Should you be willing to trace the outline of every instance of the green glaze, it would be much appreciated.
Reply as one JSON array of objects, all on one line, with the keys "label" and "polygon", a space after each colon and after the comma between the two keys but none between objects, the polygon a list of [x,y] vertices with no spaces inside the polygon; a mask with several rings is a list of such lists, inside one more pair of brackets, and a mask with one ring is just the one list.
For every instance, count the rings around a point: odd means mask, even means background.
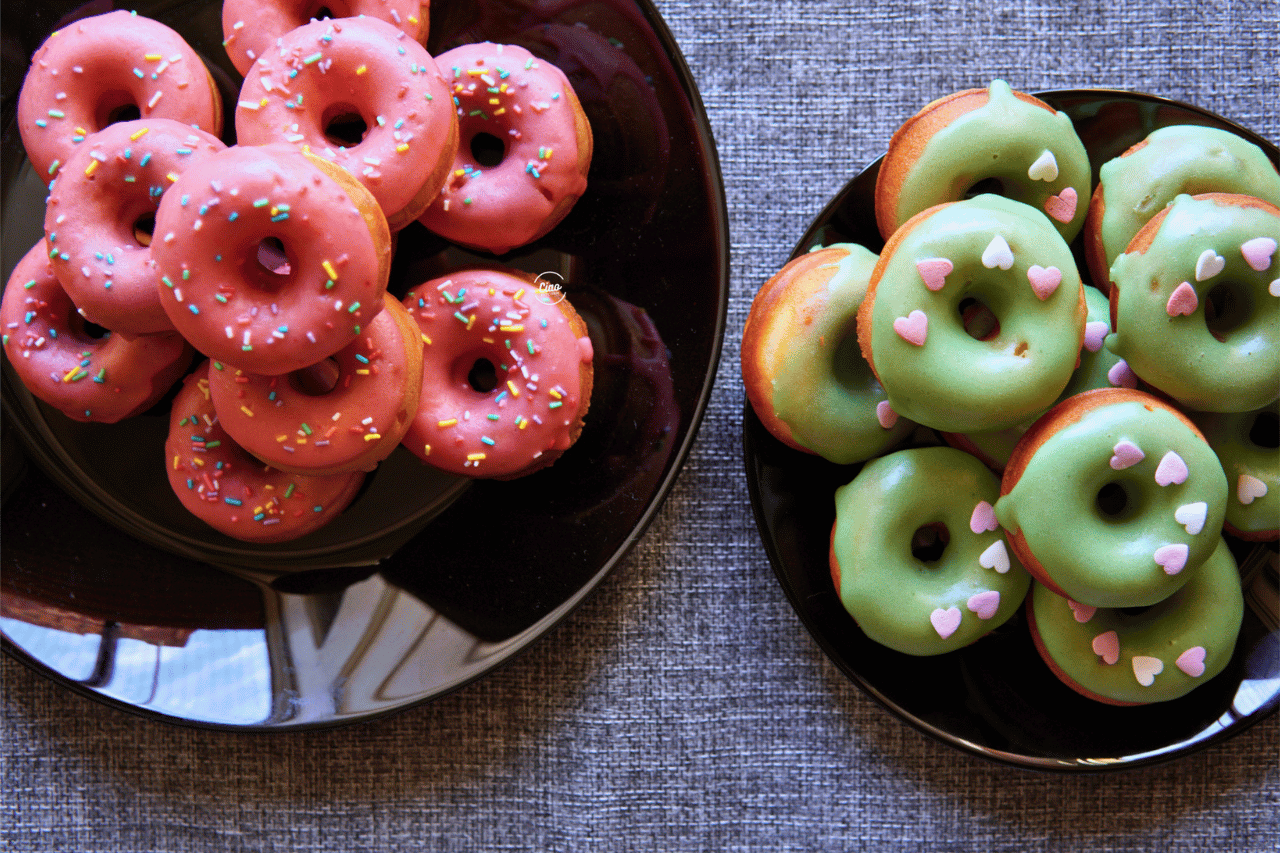
[{"label": "green glaze", "polygon": [[[895,452],[868,462],[852,482],[836,490],[836,519],[831,550],[840,568],[839,597],[849,613],[871,640],[906,654],[924,656],[945,653],[970,644],[1016,613],[1030,586],[1030,577],[1009,551],[999,528],[974,534],[970,523],[979,502],[994,503],[1000,491],[996,477],[974,457],[949,447],[927,447]],[[950,538],[938,562],[924,563],[912,554],[913,537],[920,526],[944,524]],[[981,556],[998,542],[1008,555],[1009,569],[1004,573],[980,565]],[[959,613],[959,626],[945,639],[931,620],[932,613],[954,609]],[[999,606],[984,620],[969,605],[974,596],[998,591]]]},{"label": "green glaze", "polygon": [[1104,163],[1098,175],[1106,206],[1099,232],[1106,263],[1110,266],[1144,224],[1181,194],[1220,192],[1247,194],[1280,206],[1280,175],[1259,147],[1225,130],[1191,125],[1175,125],[1152,131],[1142,148]]},{"label": "green glaze", "polygon": [[[1213,551],[1221,532],[1227,494],[1227,479],[1213,450],[1186,423],[1164,407],[1147,408],[1144,402],[1128,400],[1094,407],[1047,438],[1027,463],[1016,483],[996,504],[997,517],[1004,529],[1022,534],[1028,548],[1054,584],[1078,603],[1100,607],[1136,607],[1152,605],[1184,585]],[[1183,483],[1156,484],[1156,474],[1165,455],[1176,452],[1189,473]],[[1187,545],[1186,566],[1172,575],[1156,562],[1155,553],[1163,546]],[[1113,483],[1123,489],[1128,499],[1123,513],[1110,516],[1098,507],[1098,494]],[[1201,531],[1193,535],[1174,517],[1180,507],[1201,503],[1206,505]],[[1138,446],[1145,458],[1118,471],[1110,464],[1117,445],[1126,441]]]},{"label": "green glaze", "polygon": [[[1054,219],[1053,224],[1068,243],[1079,233],[1086,215],[1091,191],[1091,175],[1087,152],[1067,114],[1020,101],[1006,82],[997,79],[989,85],[987,104],[958,118],[930,138],[913,169],[907,174],[896,202],[894,229],[912,216],[936,204],[959,200],[977,183],[994,177],[1004,186],[1001,194],[1024,202],[1045,214],[1048,199],[1070,188],[1075,194],[1074,212],[1065,222]],[[1048,150],[1058,166],[1053,180],[1033,179],[1028,171]]]},{"label": "green glaze", "polygon": [[[941,207],[907,231],[883,265],[871,313],[871,349],[875,369],[894,409],[904,416],[943,432],[973,432],[1005,429],[1022,424],[1050,406],[1064,388],[1075,368],[1085,319],[1079,308],[1082,284],[1071,251],[1047,220],[1027,205],[998,196],[984,195]],[[974,297],[991,309],[1001,327],[992,340],[977,341],[964,330],[960,303]],[[916,262],[935,258],[947,259],[955,267],[937,292],[926,287]],[[1061,284],[1043,301],[1033,291],[1027,273],[1032,266],[1058,269],[1062,276]],[[895,322],[921,310],[929,321],[924,345],[912,344],[895,330]],[[1014,259],[1008,270],[986,268],[981,257],[996,237],[1006,240]]]},{"label": "green glaze", "polygon": [[886,430],[877,417],[877,405],[888,399],[862,355],[856,339],[855,315],[865,296],[878,255],[857,244],[834,244],[831,248],[842,248],[848,252],[834,267],[825,290],[811,301],[817,319],[802,330],[779,341],[778,368],[772,383],[772,403],[778,418],[788,425],[795,442],[837,464],[851,464],[878,455],[900,442],[915,425],[906,418],[900,418]]},{"label": "green glaze", "polygon": [[[1091,693],[1119,703],[1147,703],[1174,700],[1214,677],[1226,667],[1232,656],[1243,616],[1243,596],[1236,564],[1223,538],[1215,535],[1215,549],[1200,570],[1177,592],[1140,613],[1126,613],[1124,609],[1099,609],[1091,613],[1037,583],[1030,598],[1041,651],[1062,674]],[[1150,685],[1139,682],[1138,671],[1158,668],[1140,660],[1135,666],[1135,657],[1159,660],[1159,672],[1150,675]],[[1095,638],[1103,637],[1115,631],[1115,644],[1108,638],[1099,641],[1098,647],[1116,655],[1112,664],[1094,650]],[[1203,672],[1196,666],[1197,648],[1203,649]]]},{"label": "green glaze", "polygon": [[[1256,238],[1268,238],[1280,243],[1280,217],[1269,211],[1221,204],[1213,200],[1182,195],[1173,201],[1150,247],[1142,254],[1121,253],[1111,268],[1111,280],[1118,289],[1116,332],[1107,339],[1107,346],[1126,361],[1140,378],[1192,409],[1203,411],[1246,411],[1258,409],[1276,400],[1280,389],[1280,297],[1268,291],[1280,292],[1280,250],[1271,257],[1268,269],[1255,271],[1242,255],[1241,245]],[[1207,325],[1205,311],[1211,293],[1220,286],[1229,290],[1236,308],[1230,310],[1234,321],[1219,341]],[[1170,298],[1183,282],[1195,290],[1197,305],[1189,315],[1170,316]],[[1197,281],[1197,260],[1210,249],[1223,259],[1223,271],[1203,281]]]},{"label": "green glaze", "polygon": [[[1256,539],[1274,538],[1273,532],[1280,528],[1280,450],[1275,446],[1276,434],[1272,431],[1269,444],[1256,442],[1251,435],[1261,415],[1268,411],[1272,417],[1280,417],[1280,401],[1261,410],[1244,413],[1193,413],[1189,415],[1205,435],[1210,445],[1217,453],[1225,471],[1230,489],[1225,518],[1229,530],[1247,538]],[[1259,483],[1266,493],[1259,495]]]}]

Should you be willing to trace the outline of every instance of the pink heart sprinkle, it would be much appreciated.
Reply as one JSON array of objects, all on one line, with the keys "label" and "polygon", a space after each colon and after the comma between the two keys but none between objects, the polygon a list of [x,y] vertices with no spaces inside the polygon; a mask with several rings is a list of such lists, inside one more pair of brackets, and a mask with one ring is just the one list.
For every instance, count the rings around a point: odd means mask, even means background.
[{"label": "pink heart sprinkle", "polygon": [[1189,282],[1184,281],[1176,287],[1166,303],[1166,311],[1169,317],[1188,316],[1195,312],[1198,306],[1198,298],[1196,292]]},{"label": "pink heart sprinkle", "polygon": [[1054,293],[1061,283],[1062,279],[1062,271],[1052,266],[1047,268],[1036,265],[1032,265],[1028,270],[1028,278],[1034,292],[1041,301],[1045,300]]},{"label": "pink heart sprinkle", "polygon": [[878,402],[876,406],[876,416],[879,423],[882,428],[887,430],[893,428],[897,423],[899,416],[892,408],[888,400]]},{"label": "pink heart sprinkle", "polygon": [[962,613],[956,606],[947,609],[937,608],[930,614],[930,621],[936,631],[942,639],[947,639],[959,628],[962,618]]},{"label": "pink heart sprinkle", "polygon": [[924,283],[929,290],[935,292],[941,290],[945,283],[945,277],[953,271],[954,265],[950,260],[943,258],[930,258],[917,261],[916,267]]},{"label": "pink heart sprinkle", "polygon": [[1045,212],[1051,217],[1061,223],[1069,223],[1074,219],[1077,208],[1078,196],[1074,188],[1066,187],[1062,192],[1046,199],[1044,206]]},{"label": "pink heart sprinkle", "polygon": [[917,309],[910,312],[908,316],[896,318],[893,323],[893,330],[906,341],[916,346],[923,346],[926,342],[928,330],[928,319],[923,311]]},{"label": "pink heart sprinkle", "polygon": [[1082,624],[1089,622],[1097,611],[1097,607],[1081,604],[1068,598],[1068,603],[1076,622]]},{"label": "pink heart sprinkle", "polygon": [[1126,440],[1122,440],[1113,447],[1113,454],[1109,463],[1111,468],[1115,470],[1122,470],[1141,462],[1145,457],[1144,452],[1133,442]]},{"label": "pink heart sprinkle", "polygon": [[988,620],[994,617],[998,610],[1000,602],[1000,595],[998,591],[991,590],[978,593],[970,597],[967,602],[968,609],[978,615],[980,620]]},{"label": "pink heart sprinkle", "polygon": [[1156,549],[1153,556],[1156,563],[1161,566],[1168,575],[1172,576],[1177,574],[1185,568],[1189,553],[1189,546],[1181,543],[1163,545]]},{"label": "pink heart sprinkle", "polygon": [[1112,386],[1133,389],[1137,387],[1137,377],[1124,359],[1120,359],[1108,370],[1107,375],[1108,380]]},{"label": "pink heart sprinkle", "polygon": [[1163,456],[1154,475],[1155,481],[1159,486],[1164,487],[1173,484],[1181,484],[1186,481],[1189,475],[1188,469],[1183,459],[1175,452],[1171,450]]},{"label": "pink heart sprinkle", "polygon": [[1175,661],[1176,666],[1182,671],[1193,678],[1197,678],[1203,675],[1205,671],[1205,665],[1206,649],[1201,646],[1194,646],[1183,652]]},{"label": "pink heart sprinkle", "polygon": [[977,503],[971,514],[970,527],[973,533],[977,534],[996,530],[999,526],[995,514],[993,506],[988,502],[984,500]]},{"label": "pink heart sprinkle", "polygon": [[1113,630],[1094,636],[1092,643],[1092,650],[1103,659],[1106,664],[1113,665],[1119,660],[1119,642],[1117,633]]},{"label": "pink heart sprinkle", "polygon": [[1110,332],[1110,326],[1108,322],[1104,321],[1094,321],[1086,323],[1085,330],[1084,345],[1087,350],[1092,353],[1096,353],[1100,351],[1103,345],[1105,337]]},{"label": "pink heart sprinkle", "polygon": [[1271,264],[1272,258],[1277,248],[1277,242],[1273,239],[1265,237],[1259,237],[1247,241],[1241,245],[1242,255],[1252,269],[1259,272],[1266,270]]}]

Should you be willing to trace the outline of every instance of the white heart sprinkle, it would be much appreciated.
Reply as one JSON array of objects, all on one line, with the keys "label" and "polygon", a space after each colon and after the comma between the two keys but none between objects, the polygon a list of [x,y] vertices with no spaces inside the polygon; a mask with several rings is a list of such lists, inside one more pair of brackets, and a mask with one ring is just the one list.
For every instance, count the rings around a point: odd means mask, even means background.
[{"label": "white heart sprinkle", "polygon": [[1268,291],[1271,296],[1280,297],[1280,277],[1279,279],[1274,280],[1269,284]]},{"label": "white heart sprinkle", "polygon": [[1180,506],[1175,511],[1175,520],[1183,526],[1190,535],[1197,535],[1202,531],[1207,517],[1207,503],[1201,501]]},{"label": "white heart sprinkle", "polygon": [[1006,271],[1012,267],[1014,260],[1012,251],[1006,240],[1001,235],[995,235],[983,252],[981,258],[982,262],[986,268],[991,269],[999,268]]},{"label": "white heart sprinkle", "polygon": [[1150,687],[1154,683],[1155,677],[1163,671],[1164,665],[1160,659],[1147,656],[1136,656],[1131,660],[1135,676],[1139,684],[1145,687]]},{"label": "white heart sprinkle", "polygon": [[1189,474],[1188,469],[1183,459],[1175,452],[1171,450],[1163,456],[1154,475],[1156,483],[1162,487],[1185,482]]},{"label": "white heart sprinkle", "polygon": [[998,539],[980,554],[979,563],[982,568],[993,569],[1002,574],[1009,572],[1010,567],[1010,559],[1003,539]]},{"label": "white heart sprinkle", "polygon": [[1241,474],[1238,479],[1237,486],[1237,496],[1240,503],[1246,505],[1251,504],[1254,500],[1265,496],[1269,490],[1267,484],[1259,478],[1246,474]]},{"label": "white heart sprinkle", "polygon": [[1197,282],[1202,282],[1212,278],[1222,272],[1225,266],[1225,258],[1219,255],[1212,249],[1205,249],[1197,259],[1195,275]]},{"label": "white heart sprinkle", "polygon": [[1028,177],[1032,180],[1048,182],[1056,180],[1059,174],[1059,168],[1055,157],[1051,150],[1045,150],[1028,169]]}]

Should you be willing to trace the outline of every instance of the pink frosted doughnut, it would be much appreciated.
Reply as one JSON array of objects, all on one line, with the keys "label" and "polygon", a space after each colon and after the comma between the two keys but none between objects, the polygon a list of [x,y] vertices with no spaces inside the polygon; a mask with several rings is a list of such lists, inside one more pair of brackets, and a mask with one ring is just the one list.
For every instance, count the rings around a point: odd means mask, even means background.
[{"label": "pink frosted doughnut", "polygon": [[285,473],[262,464],[239,447],[225,432],[210,400],[208,384],[209,365],[207,361],[187,377],[173,404],[165,447],[166,469],[171,488],[185,508],[215,529],[233,538],[253,542],[276,542],[292,540],[321,528],[350,504],[364,481],[363,473],[310,476]]},{"label": "pink frosted doughnut", "polygon": [[202,60],[177,32],[157,21],[122,10],[79,20],[51,34],[34,54],[19,97],[18,126],[28,156],[37,174],[51,179],[86,137],[123,118],[168,118],[220,136],[223,122],[221,98]]},{"label": "pink frosted doughnut", "polygon": [[275,0],[265,3],[260,0],[225,0],[222,7],[223,44],[233,65],[244,76],[255,60],[270,50],[276,39],[320,16],[321,10],[328,10],[328,18],[341,18],[363,16],[382,20],[392,24],[418,43],[425,45],[429,26],[429,0],[287,0]]},{"label": "pink frosted doughnut", "polygon": [[576,441],[591,399],[593,350],[584,322],[560,294],[544,295],[533,277],[516,271],[468,270],[430,281],[408,293],[403,300],[421,330],[424,346],[422,391],[417,413],[403,442],[408,448],[426,462],[445,471],[469,477],[506,478],[521,476],[550,464]]},{"label": "pink frosted doughnut", "polygon": [[234,146],[210,156],[181,175],[161,199],[151,250],[157,266],[161,304],[176,328],[203,354],[253,373],[279,375],[314,365],[351,343],[382,308],[390,261],[390,237],[382,214],[365,189],[343,170],[287,145]]},{"label": "pink frosted doughnut", "polygon": [[380,205],[393,231],[416,219],[439,191],[456,153],[458,131],[446,83],[426,49],[392,25],[373,18],[346,18],[315,21],[282,35],[248,70],[235,111],[237,138],[242,145],[285,141],[342,166],[369,190]]},{"label": "pink frosted doughnut", "polygon": [[86,319],[124,336],[169,331],[175,328],[160,304],[148,233],[140,239],[140,225],[152,222],[163,193],[181,173],[210,154],[226,148],[217,137],[166,118],[115,123],[103,129],[75,149],[51,187],[44,224],[53,270]]},{"label": "pink frosted doughnut", "polygon": [[52,272],[42,240],[21,259],[8,280],[0,307],[4,352],[27,390],[74,420],[113,423],[143,411],[157,402],[180,377],[191,362],[192,351],[185,341],[175,333],[139,336],[131,340],[110,333],[95,338]]},{"label": "pink frosted doughnut", "polygon": [[453,169],[438,197],[419,219],[428,229],[456,243],[501,254],[540,238],[561,221],[585,190],[593,145],[590,125],[567,78],[559,69],[518,46],[483,43],[462,46],[439,55],[436,61],[450,83],[459,118],[461,139]]}]

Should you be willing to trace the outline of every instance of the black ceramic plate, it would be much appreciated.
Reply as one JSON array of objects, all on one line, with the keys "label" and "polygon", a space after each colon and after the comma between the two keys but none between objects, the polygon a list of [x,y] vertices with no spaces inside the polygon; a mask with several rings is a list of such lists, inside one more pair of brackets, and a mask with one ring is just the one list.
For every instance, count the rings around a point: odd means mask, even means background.
[{"label": "black ceramic plate", "polygon": [[[204,726],[264,729],[327,725],[362,719],[436,697],[482,675],[546,632],[600,582],[649,524],[685,460],[707,401],[720,350],[727,301],[728,237],[722,183],[711,134],[695,85],[664,23],[648,0],[434,0],[428,47],[433,56],[456,45],[487,40],[522,44],[568,73],[592,125],[596,145],[587,192],[560,226],[537,243],[496,260],[462,251],[414,224],[400,234],[390,288],[396,295],[437,274],[484,261],[559,275],[570,300],[587,321],[596,355],[592,404],[581,440],[550,469],[511,482],[468,482],[431,474],[402,448],[378,468],[350,508],[332,526],[287,546],[251,547],[213,533],[180,510],[160,468],[166,405],[115,426],[74,424],[27,394],[5,363],[2,598],[3,649],[76,691],[158,718]],[[50,32],[71,18],[110,10],[111,3],[24,5],[5,8],[3,261],[5,275],[40,237],[44,191],[23,154],[14,122],[17,92],[30,55]],[[227,105],[235,103],[239,80],[221,48],[220,4],[211,0],[139,3],[136,10],[176,28],[210,65]]]},{"label": "black ceramic plate", "polygon": [[[834,518],[834,490],[854,478],[860,466],[837,466],[784,446],[763,428],[748,403],[743,417],[747,475],[757,523],[773,568],[789,600],[819,645],[851,680],[904,720],[944,743],[998,761],[1031,768],[1080,771],[1132,767],[1170,759],[1232,736],[1274,712],[1280,702],[1280,635],[1248,609],[1234,658],[1225,672],[1176,702],[1122,709],[1089,701],[1061,684],[1039,659],[1022,615],[973,645],[945,656],[918,658],[896,653],[868,639],[844,610],[835,591],[828,566],[829,537]],[[1276,147],[1237,126],[1197,108],[1146,95],[1098,90],[1041,92],[1042,98],[1071,117],[1090,155],[1096,184],[1097,167],[1163,125],[1193,123],[1229,128],[1264,147],[1273,161],[1279,160]],[[818,217],[798,244],[793,258],[820,244],[855,241],[878,253],[883,247],[874,219],[874,190],[879,160],[850,181]],[[1274,551],[1235,542],[1234,550],[1249,578],[1267,570],[1259,566],[1270,554],[1274,579]],[[1081,272],[1088,274],[1076,245]]]}]

